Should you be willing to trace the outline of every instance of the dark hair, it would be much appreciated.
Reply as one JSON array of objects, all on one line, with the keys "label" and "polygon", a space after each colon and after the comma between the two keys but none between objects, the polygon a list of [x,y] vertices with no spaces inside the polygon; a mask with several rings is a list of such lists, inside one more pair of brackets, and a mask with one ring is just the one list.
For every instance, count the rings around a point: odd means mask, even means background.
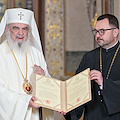
[{"label": "dark hair", "polygon": [[97,18],[97,21],[99,21],[107,18],[109,22],[110,25],[113,25],[119,29],[119,24],[118,19],[113,15],[109,14],[105,14],[100,16]]}]

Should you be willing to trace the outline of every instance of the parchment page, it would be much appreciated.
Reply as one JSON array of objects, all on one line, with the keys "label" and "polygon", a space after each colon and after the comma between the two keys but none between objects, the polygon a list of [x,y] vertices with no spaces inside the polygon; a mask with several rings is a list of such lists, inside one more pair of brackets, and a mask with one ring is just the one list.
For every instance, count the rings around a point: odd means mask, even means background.
[{"label": "parchment page", "polygon": [[75,108],[91,100],[91,86],[89,78],[89,69],[86,69],[86,70],[74,76],[66,81],[66,86],[67,84],[66,88],[67,92],[67,111],[71,111],[70,110]]},{"label": "parchment page", "polygon": [[43,76],[41,76],[36,74],[35,79],[36,79],[35,82],[35,95],[39,101],[35,102],[38,104],[42,106],[43,107],[49,108],[55,110],[61,111],[62,107],[61,109],[61,98],[62,100],[61,95],[61,88],[60,90],[61,85],[61,81],[51,78]]}]

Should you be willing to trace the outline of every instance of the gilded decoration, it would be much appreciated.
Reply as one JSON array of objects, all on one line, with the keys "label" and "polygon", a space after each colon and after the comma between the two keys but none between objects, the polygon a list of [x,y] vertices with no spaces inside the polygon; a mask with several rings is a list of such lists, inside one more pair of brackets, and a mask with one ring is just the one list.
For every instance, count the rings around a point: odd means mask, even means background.
[{"label": "gilded decoration", "polygon": [[7,0],[0,0],[0,22],[2,18],[7,7]]},{"label": "gilded decoration", "polygon": [[17,7],[21,7],[25,8],[26,6],[26,0],[15,0],[15,6]]},{"label": "gilded decoration", "polygon": [[15,0],[15,7],[19,7],[26,8],[30,10],[33,10],[33,0]]},{"label": "gilded decoration", "polygon": [[95,28],[95,25],[97,21],[97,17],[98,17],[97,13],[96,13],[90,24],[93,29]]},{"label": "gilded decoration", "polygon": [[63,31],[64,33],[63,26],[64,22],[63,13],[64,15],[63,8],[63,0],[46,0],[45,3],[45,34],[45,55],[48,66],[49,72],[51,76],[55,78],[59,78],[64,75],[64,42]]}]

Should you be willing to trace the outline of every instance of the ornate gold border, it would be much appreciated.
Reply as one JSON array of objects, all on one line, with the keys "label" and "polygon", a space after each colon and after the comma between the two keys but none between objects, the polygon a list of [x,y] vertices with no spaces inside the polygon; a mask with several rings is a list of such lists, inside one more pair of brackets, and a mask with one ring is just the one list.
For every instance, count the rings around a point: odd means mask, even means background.
[{"label": "ornate gold border", "polygon": [[55,78],[59,78],[64,75],[64,15],[63,0],[46,0],[45,3],[45,55],[48,66],[49,72],[51,76]]}]

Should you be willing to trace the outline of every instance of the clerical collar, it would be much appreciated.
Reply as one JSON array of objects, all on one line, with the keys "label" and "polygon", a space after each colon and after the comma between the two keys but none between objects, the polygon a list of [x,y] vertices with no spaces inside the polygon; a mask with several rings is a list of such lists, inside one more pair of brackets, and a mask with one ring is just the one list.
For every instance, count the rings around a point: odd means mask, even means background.
[{"label": "clerical collar", "polygon": [[105,49],[108,50],[113,47],[119,42],[117,41],[114,45],[107,48]]},{"label": "clerical collar", "polygon": [[103,48],[102,47],[102,51],[106,52],[110,52],[111,51],[116,50],[119,44],[119,42],[118,40],[115,44],[108,48],[107,49]]}]

